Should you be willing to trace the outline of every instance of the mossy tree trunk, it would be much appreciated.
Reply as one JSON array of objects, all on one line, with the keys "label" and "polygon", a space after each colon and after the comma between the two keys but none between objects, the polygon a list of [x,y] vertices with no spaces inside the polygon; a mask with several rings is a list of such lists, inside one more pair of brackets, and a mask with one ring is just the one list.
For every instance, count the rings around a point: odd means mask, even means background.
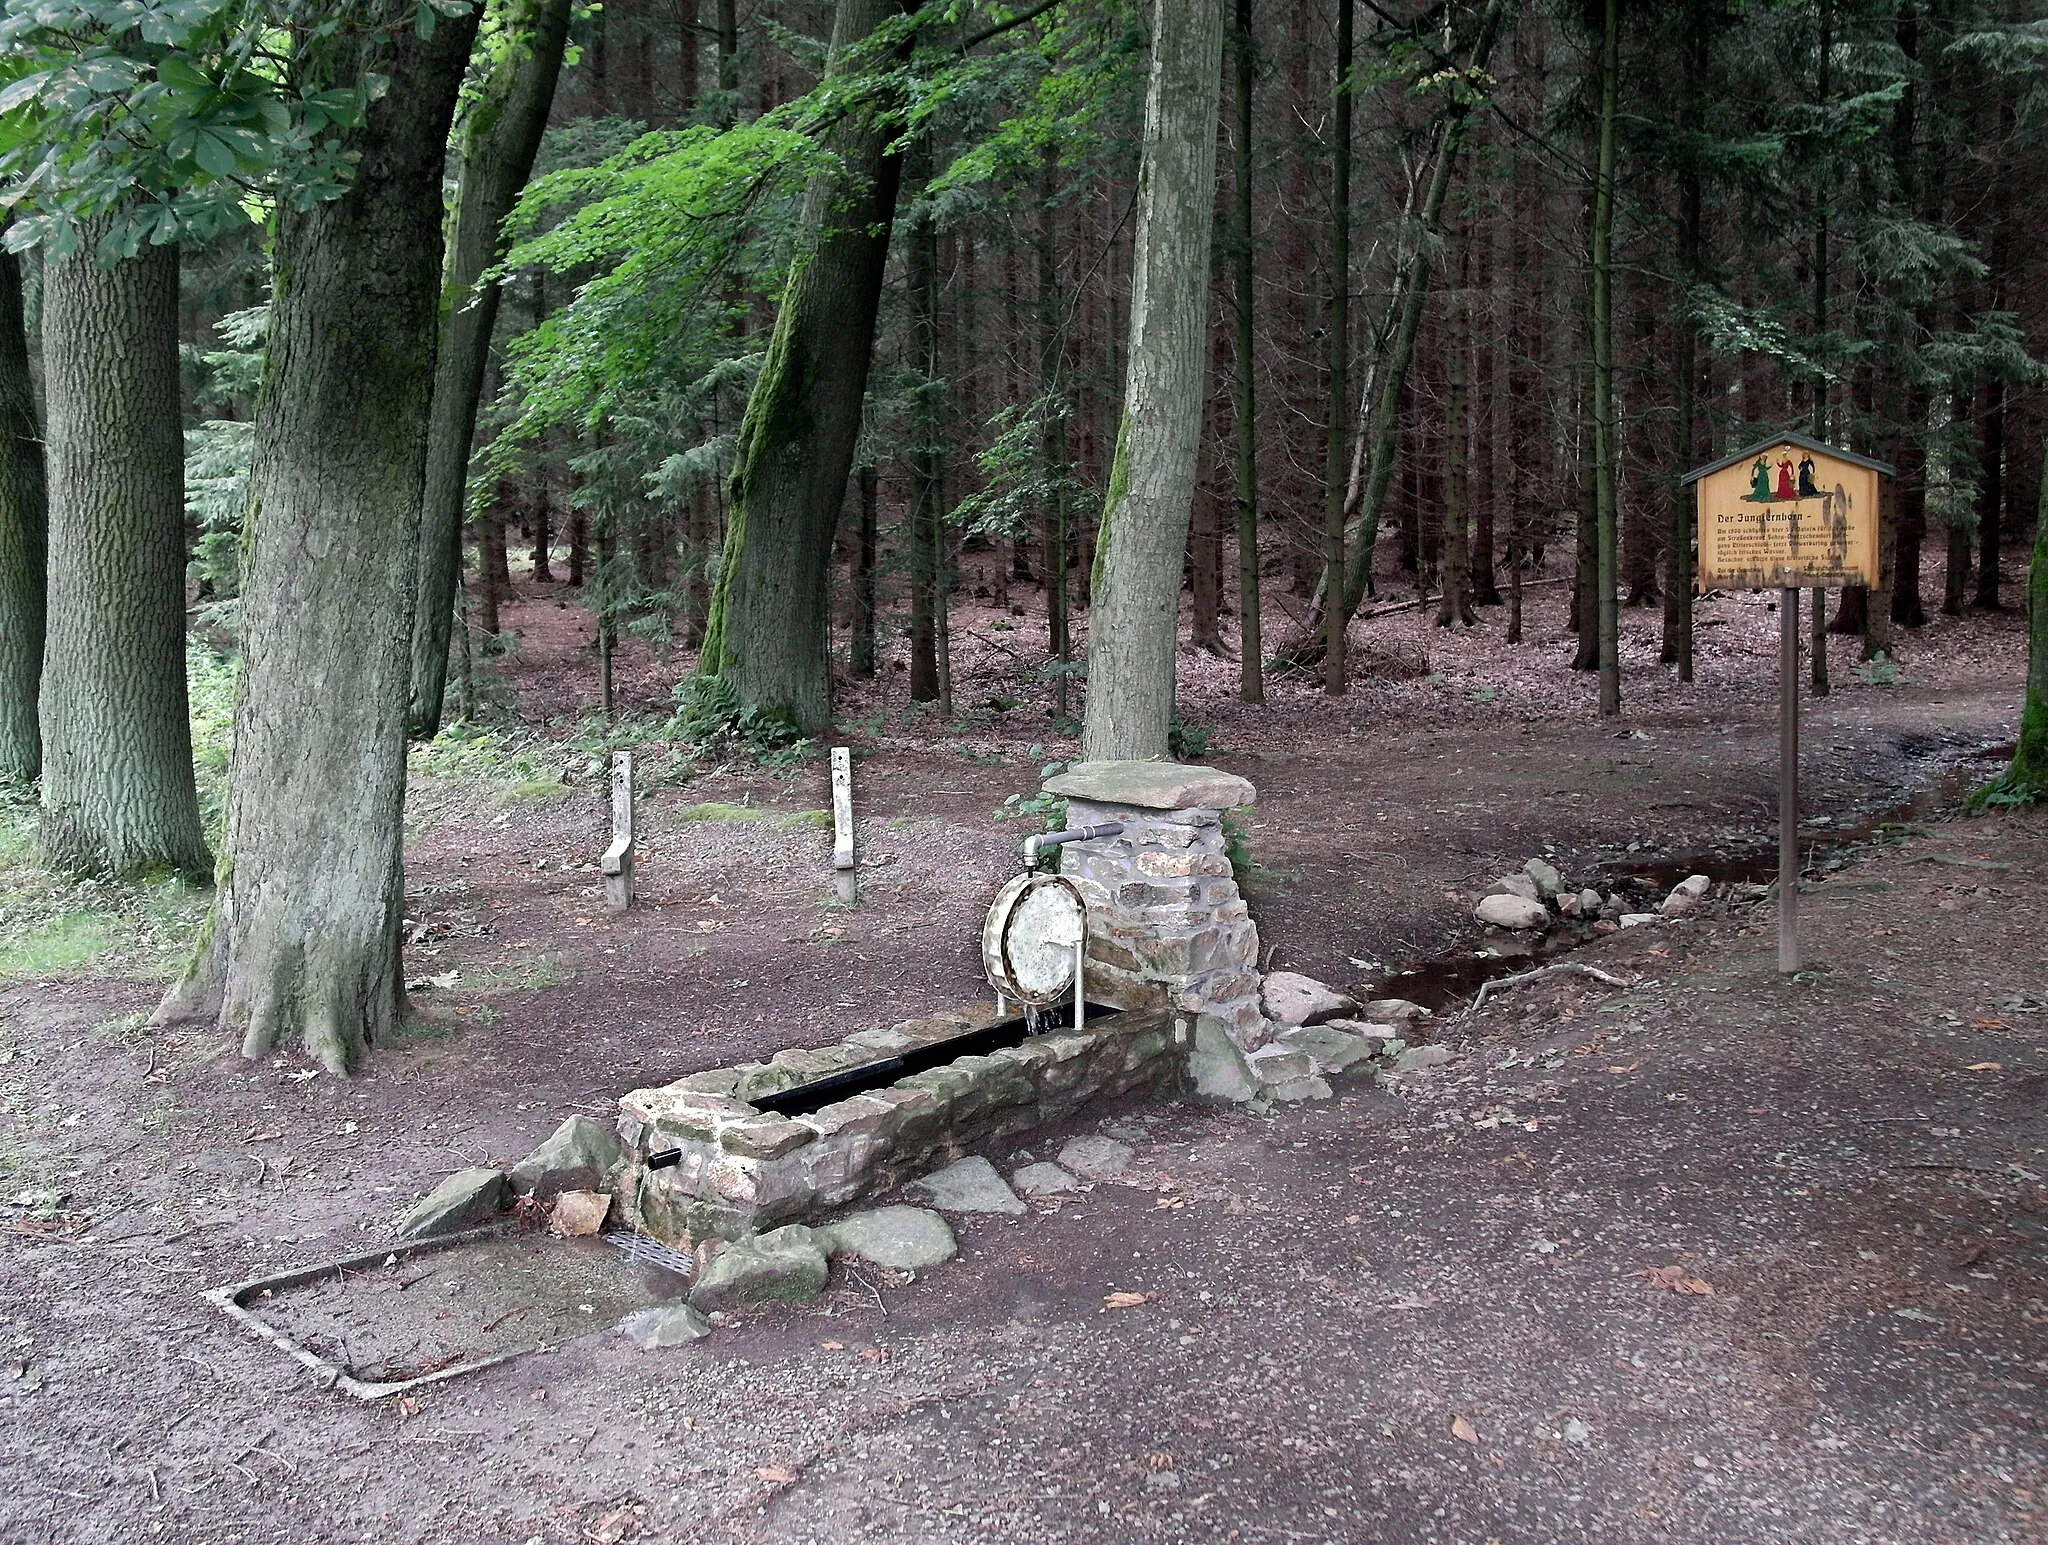
[{"label": "mossy tree trunk", "polygon": [[[2037,799],[2048,799],[2048,474],[2041,477],[2031,566],[2028,583],[2029,659],[2025,701],[2017,747],[2004,783],[2017,791],[2029,792]],[[2048,443],[2044,443],[2044,467],[2048,467]]]},{"label": "mossy tree trunk", "polygon": [[32,781],[41,771],[41,735],[37,708],[44,649],[47,524],[44,451],[30,377],[20,268],[16,255],[0,252],[0,782]]},{"label": "mossy tree trunk", "polygon": [[175,246],[146,247],[138,256],[103,267],[94,249],[112,217],[86,223],[78,250],[46,268],[44,311],[50,500],[48,622],[39,707],[44,745],[40,842],[46,861],[67,872],[123,876],[165,869],[203,876],[211,867],[194,783],[185,660],[183,451],[177,342],[179,263]]},{"label": "mossy tree trunk", "polygon": [[310,51],[298,62],[307,90],[348,85],[375,71],[390,87],[347,140],[357,159],[354,180],[338,200],[277,215],[270,340],[256,425],[244,608],[245,669],[238,701],[222,888],[206,942],[158,1018],[213,1011],[253,1058],[294,1032],[334,1072],[345,1072],[400,1016],[401,849],[412,610],[441,281],[442,172],[448,129],[476,25],[475,11],[439,18],[423,40],[406,0],[376,0],[367,27]]},{"label": "mossy tree trunk", "polygon": [[1207,360],[1206,334],[1225,0],[1155,0],[1134,254],[1124,403],[1093,565],[1089,681],[1083,731],[1083,755],[1089,759],[1166,759],[1175,698],[1178,603],[1197,463]]},{"label": "mossy tree trunk", "polygon": [[[828,568],[833,537],[855,451],[901,171],[889,101],[870,101],[841,120],[830,136],[840,167],[813,179],[807,193],[797,251],[765,359],[750,395],[736,448],[727,532],[699,671],[727,679],[742,704],[778,718],[804,734],[821,734],[830,724]],[[904,7],[899,0],[839,0],[827,74],[846,72],[851,49]]]},{"label": "mossy tree trunk", "polygon": [[469,464],[501,289],[496,284],[477,289],[478,279],[503,253],[502,227],[528,179],[549,115],[568,33],[570,0],[515,0],[505,18],[505,46],[461,127],[459,192],[450,229],[428,447],[412,646],[409,730],[418,737],[432,737],[442,719],[455,592],[458,583]]}]

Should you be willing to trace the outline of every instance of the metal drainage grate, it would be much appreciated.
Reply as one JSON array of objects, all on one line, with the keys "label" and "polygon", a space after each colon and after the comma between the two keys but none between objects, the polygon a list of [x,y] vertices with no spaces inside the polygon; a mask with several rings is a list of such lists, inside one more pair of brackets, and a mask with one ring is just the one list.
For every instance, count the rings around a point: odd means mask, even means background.
[{"label": "metal drainage grate", "polygon": [[693,1258],[641,1233],[614,1232],[602,1236],[612,1245],[630,1257],[684,1278],[694,1276],[695,1266]]}]

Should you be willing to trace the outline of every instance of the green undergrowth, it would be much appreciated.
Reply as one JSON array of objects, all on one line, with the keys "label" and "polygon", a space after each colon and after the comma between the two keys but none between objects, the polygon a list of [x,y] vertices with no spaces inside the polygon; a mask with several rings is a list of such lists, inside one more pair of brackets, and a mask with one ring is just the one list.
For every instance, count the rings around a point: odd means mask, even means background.
[{"label": "green undergrowth", "polygon": [[0,982],[41,979],[71,974],[167,976],[177,967],[211,899],[210,890],[173,876],[130,881],[76,880],[46,871],[36,862],[35,835],[36,808],[31,792],[13,791],[0,804]]}]

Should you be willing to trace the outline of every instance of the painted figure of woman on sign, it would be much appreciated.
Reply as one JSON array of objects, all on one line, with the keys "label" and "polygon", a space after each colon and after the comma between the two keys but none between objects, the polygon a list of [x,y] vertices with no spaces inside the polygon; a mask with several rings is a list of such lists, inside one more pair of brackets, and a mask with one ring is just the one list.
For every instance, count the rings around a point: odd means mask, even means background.
[{"label": "painted figure of woman on sign", "polygon": [[1798,465],[1798,483],[1797,494],[1799,498],[1823,497],[1822,491],[1814,484],[1815,464],[1810,454],[1803,455]]},{"label": "painted figure of woman on sign", "polygon": [[1745,496],[1747,500],[1757,502],[1770,502],[1772,498],[1770,467],[1767,459],[1759,457],[1753,465],[1751,472],[1752,485],[1750,494]]},{"label": "painted figure of woman on sign", "polygon": [[1794,486],[1793,475],[1793,465],[1788,454],[1782,454],[1777,466],[1777,481],[1775,495],[1776,500],[1792,500],[1798,497]]}]

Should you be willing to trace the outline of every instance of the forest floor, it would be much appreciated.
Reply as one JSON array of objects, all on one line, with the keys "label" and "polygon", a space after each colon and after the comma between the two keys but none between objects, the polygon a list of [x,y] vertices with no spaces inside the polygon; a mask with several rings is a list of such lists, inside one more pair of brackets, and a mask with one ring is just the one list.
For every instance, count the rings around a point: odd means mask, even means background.
[{"label": "forest floor", "polygon": [[[1268,1115],[1153,1101],[1087,1113],[1137,1148],[1129,1173],[1015,1219],[960,1220],[961,1257],[914,1280],[848,1272],[810,1306],[754,1313],[693,1347],[645,1355],[603,1326],[664,1285],[559,1245],[561,1289],[527,1302],[471,1295],[449,1256],[335,1282],[336,1298],[456,1349],[546,1327],[556,1349],[373,1406],[330,1393],[200,1298],[212,1285],[377,1247],[415,1196],[460,1164],[513,1161],[575,1109],[606,1117],[620,1091],[978,997],[977,922],[1024,829],[991,814],[1074,744],[1052,732],[1022,619],[989,606],[955,619],[962,725],[905,706],[900,671],[849,691],[865,858],[861,906],[833,905],[821,756],[779,774],[646,751],[639,908],[606,914],[593,865],[606,825],[601,745],[577,720],[593,689],[588,616],[544,586],[507,610],[521,643],[497,668],[532,728],[421,752],[409,811],[408,914],[419,1029],[344,1083],[287,1054],[248,1064],[212,1032],[142,1027],[191,897],[77,901],[47,949],[17,929],[0,950],[0,1163],[11,1222],[0,1243],[0,1541],[539,1541],[1598,1541],[2033,1542],[2048,1538],[2048,811],[1953,814],[2013,732],[2025,643],[2017,618],[1942,620],[1904,636],[1897,670],[1861,670],[1838,639],[1835,694],[1807,707],[1808,972],[1779,977],[1771,910],[1723,896],[1701,915],[1591,940],[1574,954],[1633,985],[1552,976],[1460,1014],[1482,885],[1540,852],[1576,880],[1758,875],[1775,811],[1775,620],[1762,596],[1705,601],[1697,684],[1656,673],[1652,615],[1630,614],[1628,713],[1603,724],[1561,638],[1561,590],[1531,590],[1528,645],[1503,647],[1498,610],[1455,638],[1411,610],[1359,624],[1360,687],[1341,703],[1283,682],[1259,710],[1234,703],[1235,665],[1185,653],[1182,710],[1215,761],[1257,785],[1247,888],[1270,960],[1352,988],[1419,964],[1450,1065]],[[658,718],[677,668],[633,645],[620,675],[625,705]]]}]

